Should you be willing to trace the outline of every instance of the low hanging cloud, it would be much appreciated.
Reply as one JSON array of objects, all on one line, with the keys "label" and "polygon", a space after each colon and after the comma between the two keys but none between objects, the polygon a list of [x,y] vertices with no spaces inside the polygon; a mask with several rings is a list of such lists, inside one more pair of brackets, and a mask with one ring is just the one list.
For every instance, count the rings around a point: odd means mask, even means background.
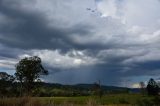
[{"label": "low hanging cloud", "polygon": [[35,51],[34,50],[33,55],[36,55],[42,58],[43,62],[47,65],[51,67],[64,69],[65,71],[65,69],[76,68],[80,68],[82,66],[88,66],[96,64],[99,62],[97,58],[88,56],[83,53],[83,51],[71,51],[65,54],[61,54],[58,50],[52,51],[46,50],[42,50],[44,51]]},{"label": "low hanging cloud", "polygon": [[[53,82],[68,83],[93,82],[100,79],[104,84],[121,85],[126,78],[126,81],[129,77],[133,77],[133,83],[136,77],[152,76],[156,77],[160,72],[160,53],[159,49],[160,35],[160,14],[158,14],[160,10],[160,2],[157,0],[111,0],[67,0],[27,0],[0,0],[0,67],[3,68],[13,69],[15,64],[24,57],[36,55],[42,58],[43,63],[49,70],[51,74],[46,78],[46,81]],[[52,79],[52,75],[54,75],[54,79]]]}]

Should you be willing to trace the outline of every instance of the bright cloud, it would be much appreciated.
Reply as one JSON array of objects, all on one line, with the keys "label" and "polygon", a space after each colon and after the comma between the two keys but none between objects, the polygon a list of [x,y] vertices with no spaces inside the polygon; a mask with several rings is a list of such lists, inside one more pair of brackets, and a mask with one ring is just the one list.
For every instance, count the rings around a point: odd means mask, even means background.
[{"label": "bright cloud", "polygon": [[65,54],[60,53],[58,50],[53,51],[47,50],[43,50],[41,51],[33,51],[33,55],[37,55],[37,56],[41,57],[44,63],[49,65],[50,67],[57,68],[61,68],[65,69],[72,68],[79,68],[81,66],[86,66],[91,65],[91,66],[97,63],[98,63],[98,59],[97,59],[93,57],[88,56],[83,53],[83,51],[74,51],[74,50]]}]

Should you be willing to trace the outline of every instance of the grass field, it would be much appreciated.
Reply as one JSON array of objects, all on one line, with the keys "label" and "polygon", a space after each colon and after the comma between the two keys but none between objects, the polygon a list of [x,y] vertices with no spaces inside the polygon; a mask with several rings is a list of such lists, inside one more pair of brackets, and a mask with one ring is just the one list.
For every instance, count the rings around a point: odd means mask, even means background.
[{"label": "grass field", "polygon": [[117,94],[115,95],[107,95],[102,97],[102,98],[90,96],[86,97],[32,97],[14,98],[6,98],[0,99],[0,106],[103,106],[101,105],[110,106],[152,106],[152,105],[156,106],[160,106],[160,99],[158,98],[146,96],[141,95],[137,94]]}]

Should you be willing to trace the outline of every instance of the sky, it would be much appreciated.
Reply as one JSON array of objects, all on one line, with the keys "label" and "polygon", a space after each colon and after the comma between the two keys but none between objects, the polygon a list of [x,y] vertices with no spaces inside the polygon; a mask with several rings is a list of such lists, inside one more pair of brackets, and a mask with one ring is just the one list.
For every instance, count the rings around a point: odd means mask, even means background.
[{"label": "sky", "polygon": [[39,56],[42,60],[43,65],[49,72],[49,76],[42,76],[42,79],[47,82],[67,84],[88,83],[93,83],[100,80],[103,85],[123,86],[132,87],[137,87],[137,84],[141,81],[147,82],[151,78],[160,79],[160,13],[159,15],[160,7],[160,0],[0,0],[0,71],[6,72],[10,74],[14,74],[16,65],[21,58],[32,56]]}]

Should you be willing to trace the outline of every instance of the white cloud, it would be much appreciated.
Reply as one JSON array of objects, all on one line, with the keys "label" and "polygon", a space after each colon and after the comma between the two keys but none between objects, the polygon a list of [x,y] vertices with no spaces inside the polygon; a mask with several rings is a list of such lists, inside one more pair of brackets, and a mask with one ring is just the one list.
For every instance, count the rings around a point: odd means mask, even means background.
[{"label": "white cloud", "polygon": [[155,25],[156,22],[158,22],[160,15],[158,13],[160,9],[160,4],[158,0],[119,0],[103,0],[100,2],[98,2],[98,9],[104,16],[108,17],[108,16],[119,19],[128,26],[136,26],[134,25],[143,26],[148,26]]},{"label": "white cloud", "polygon": [[15,66],[17,62],[17,59],[8,59],[4,58],[6,59],[0,59],[0,67],[2,68],[11,69],[9,70],[13,69],[11,70],[15,69]]},{"label": "white cloud", "polygon": [[74,51],[74,50],[69,52],[65,54],[61,54],[58,50],[53,51],[51,50],[39,50],[41,51],[34,50],[33,52],[32,50],[32,55],[36,55],[40,57],[43,61],[43,63],[46,63],[49,67],[56,68],[66,69],[73,68],[80,68],[80,66],[91,66],[99,62],[98,59],[97,59],[93,57],[88,56],[83,53],[83,51]]},{"label": "white cloud", "polygon": [[115,3],[115,0],[106,0],[104,1],[105,0],[102,1],[97,3],[97,9],[102,13],[102,17],[112,16],[114,18],[118,18],[117,13],[117,7]]},{"label": "white cloud", "polygon": [[140,87],[139,83],[135,83],[131,85],[131,88],[140,88]]}]

